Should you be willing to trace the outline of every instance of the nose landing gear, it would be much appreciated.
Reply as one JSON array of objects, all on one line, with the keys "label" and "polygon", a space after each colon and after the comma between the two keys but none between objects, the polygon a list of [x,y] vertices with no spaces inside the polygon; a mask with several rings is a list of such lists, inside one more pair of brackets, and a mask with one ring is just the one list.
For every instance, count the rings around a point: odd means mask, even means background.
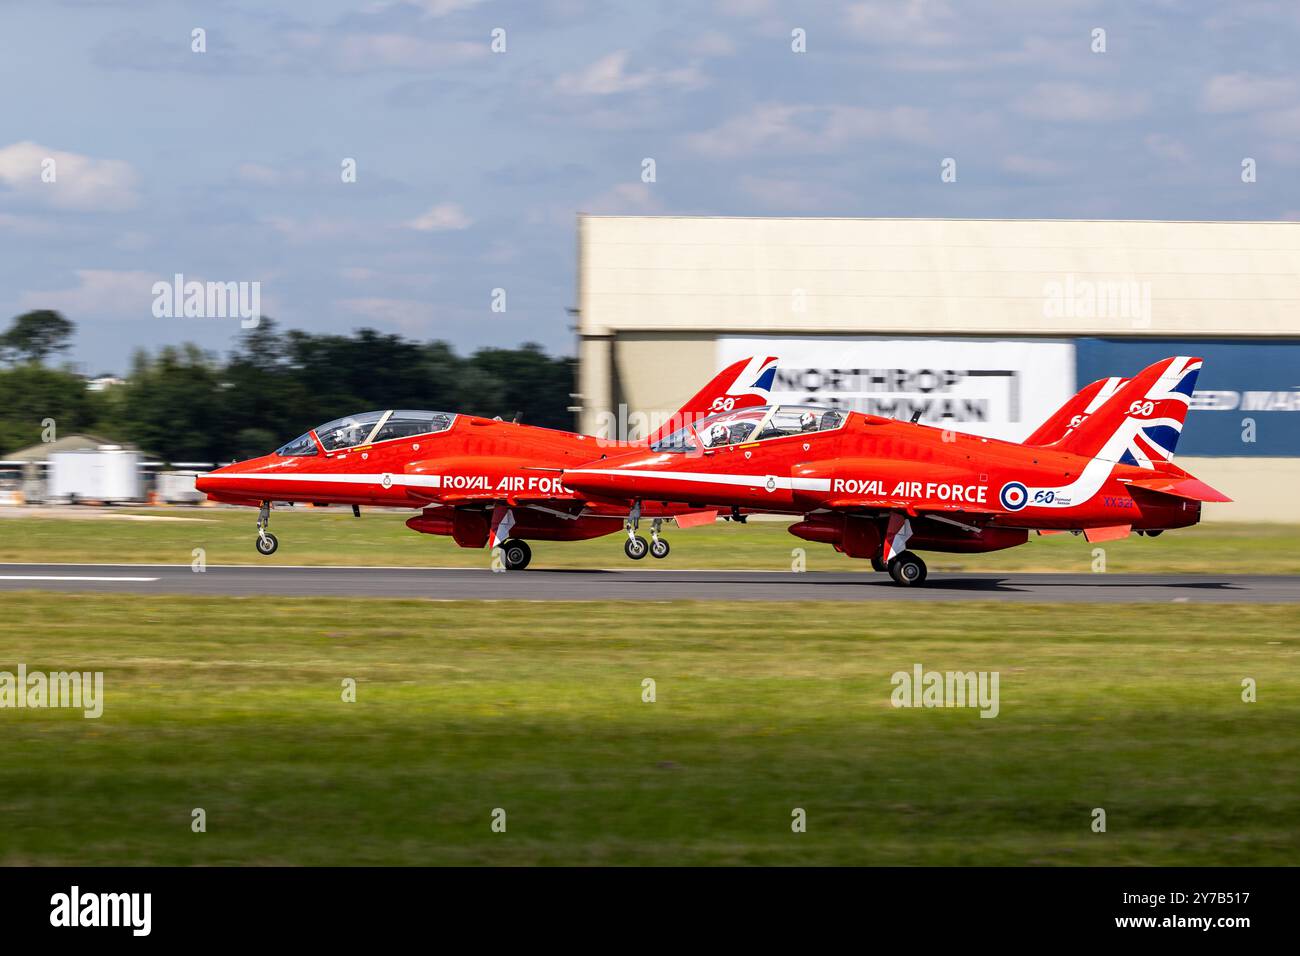
[{"label": "nose landing gear", "polygon": [[262,501],[257,522],[258,536],[255,543],[257,551],[264,556],[268,556],[276,552],[278,548],[278,538],[266,530],[269,523],[269,515],[272,504],[268,501]]},{"label": "nose landing gear", "polygon": [[660,532],[662,525],[663,518],[656,518],[652,520],[650,552],[655,559],[663,559],[668,555],[670,548],[668,542],[660,537]]}]

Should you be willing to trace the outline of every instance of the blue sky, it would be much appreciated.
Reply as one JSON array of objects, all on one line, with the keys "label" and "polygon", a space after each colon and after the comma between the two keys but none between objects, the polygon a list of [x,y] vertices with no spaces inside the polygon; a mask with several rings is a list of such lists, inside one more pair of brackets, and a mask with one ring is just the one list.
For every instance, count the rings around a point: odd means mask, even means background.
[{"label": "blue sky", "polygon": [[[538,341],[554,352],[573,352],[577,213],[1300,220],[1300,5],[1292,2],[931,2],[782,3],[753,0],[648,3],[442,0],[286,3],[0,2],[0,312],[57,307],[80,326],[72,358],[90,373],[125,370],[133,349],[189,340],[224,353],[239,335],[236,319],[154,318],[151,285],[178,272],[199,280],[261,282],[263,310],[288,327],[344,333],[362,325],[472,347]],[[957,161],[957,182],[941,183],[940,162]],[[506,289],[507,312],[490,311],[493,288]],[[207,53],[190,51],[195,27],[206,30]],[[1256,160],[1257,182],[1240,180],[1244,157]],[[357,160],[357,182],[342,182],[343,159]],[[40,181],[45,158],[56,159],[57,181]],[[505,29],[506,53],[489,49],[495,28]],[[640,179],[645,157],[656,160],[656,182]],[[790,49],[795,28],[806,32],[806,53]],[[1091,51],[1095,28],[1105,29],[1105,53]]]}]

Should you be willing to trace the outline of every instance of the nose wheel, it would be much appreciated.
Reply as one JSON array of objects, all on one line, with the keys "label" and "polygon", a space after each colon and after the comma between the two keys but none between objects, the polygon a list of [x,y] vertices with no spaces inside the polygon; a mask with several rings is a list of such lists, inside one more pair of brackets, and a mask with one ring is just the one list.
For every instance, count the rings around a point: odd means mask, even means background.
[{"label": "nose wheel", "polygon": [[650,551],[651,555],[657,559],[664,559],[669,553],[670,547],[667,541],[660,537],[663,520],[662,518],[654,518],[652,521]]},{"label": "nose wheel", "polygon": [[262,556],[268,556],[275,553],[278,548],[278,539],[267,530],[271,506],[269,501],[264,501],[261,505],[257,522],[258,535],[255,542],[256,549]]},{"label": "nose wheel", "polygon": [[649,546],[645,538],[630,532],[628,539],[625,543],[624,548],[627,557],[633,560],[640,560],[644,558],[649,551]]}]

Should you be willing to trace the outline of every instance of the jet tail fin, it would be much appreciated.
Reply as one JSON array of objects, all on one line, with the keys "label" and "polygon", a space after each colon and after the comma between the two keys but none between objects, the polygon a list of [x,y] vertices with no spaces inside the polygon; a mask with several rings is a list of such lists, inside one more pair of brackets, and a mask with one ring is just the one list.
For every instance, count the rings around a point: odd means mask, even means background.
[{"label": "jet tail fin", "polygon": [[1146,368],[1121,387],[1098,409],[1066,433],[1052,448],[1092,458],[1151,469],[1172,459],[1184,422],[1202,362],[1201,358],[1178,356],[1162,360]]},{"label": "jet tail fin", "polygon": [[723,370],[648,438],[647,442],[653,442],[669,435],[686,425],[718,412],[767,404],[770,390],[774,382],[778,358],[754,356],[734,363]]},{"label": "jet tail fin", "polygon": [[1075,427],[1105,404],[1128,380],[1118,376],[1095,381],[1086,386],[1064,404],[1022,442],[1027,445],[1045,446],[1060,440],[1071,428]]}]

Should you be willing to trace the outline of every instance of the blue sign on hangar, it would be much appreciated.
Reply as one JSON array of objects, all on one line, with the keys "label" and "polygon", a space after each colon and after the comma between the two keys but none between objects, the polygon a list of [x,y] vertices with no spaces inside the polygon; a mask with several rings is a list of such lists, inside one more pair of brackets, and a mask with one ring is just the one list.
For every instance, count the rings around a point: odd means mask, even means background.
[{"label": "blue sign on hangar", "polygon": [[[1197,355],[1206,360],[1198,379],[1192,409],[1177,448],[1179,456],[1232,456],[1283,457],[1300,456],[1300,339],[1247,339],[1081,338],[1075,341],[1078,385],[1115,374],[1131,375],[1153,362],[1170,355]],[[1250,433],[1246,419],[1253,420],[1254,443],[1242,439]]]}]

